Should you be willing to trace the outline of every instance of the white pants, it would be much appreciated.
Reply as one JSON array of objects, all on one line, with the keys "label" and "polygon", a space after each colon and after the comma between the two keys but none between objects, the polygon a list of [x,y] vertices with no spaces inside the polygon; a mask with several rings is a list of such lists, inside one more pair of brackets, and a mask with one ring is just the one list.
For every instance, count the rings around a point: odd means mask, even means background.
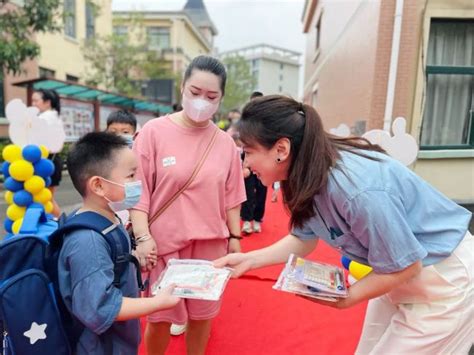
[{"label": "white pants", "polygon": [[473,286],[474,262],[474,237],[468,232],[463,240],[448,258],[437,264],[424,267],[420,274],[385,295],[369,301],[361,337],[356,353],[360,355],[374,354],[393,355],[391,354],[416,355],[426,354],[433,355],[443,355],[447,354],[460,355],[467,354],[474,340],[474,290]]}]

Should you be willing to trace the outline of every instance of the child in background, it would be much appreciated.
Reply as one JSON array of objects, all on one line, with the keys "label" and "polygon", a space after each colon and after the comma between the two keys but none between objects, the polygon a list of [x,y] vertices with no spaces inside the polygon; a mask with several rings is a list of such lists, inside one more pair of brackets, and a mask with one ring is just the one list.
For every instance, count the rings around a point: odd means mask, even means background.
[{"label": "child in background", "polygon": [[137,120],[134,114],[126,110],[121,110],[112,113],[108,116],[107,121],[107,125],[106,132],[117,134],[123,136],[131,148],[133,142],[133,138],[136,132],[137,128]]}]

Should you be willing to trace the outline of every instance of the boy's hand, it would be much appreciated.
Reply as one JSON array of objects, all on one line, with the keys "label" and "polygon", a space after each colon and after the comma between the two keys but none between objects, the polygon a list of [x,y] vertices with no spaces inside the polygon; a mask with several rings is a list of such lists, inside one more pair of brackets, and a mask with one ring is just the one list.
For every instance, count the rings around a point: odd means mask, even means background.
[{"label": "boy's hand", "polygon": [[234,238],[230,238],[229,240],[228,249],[228,253],[237,253],[241,252],[241,249],[240,240]]},{"label": "boy's hand", "polygon": [[136,250],[136,255],[140,263],[142,271],[150,271],[156,264],[156,260],[153,266],[151,260],[154,260],[152,255],[156,255],[157,252],[156,243],[153,238],[142,242],[137,245]]},{"label": "boy's hand", "polygon": [[177,305],[181,299],[175,296],[173,296],[173,292],[176,286],[177,285],[171,285],[159,291],[158,291],[156,295],[152,298],[157,301],[157,306],[158,306],[160,310],[168,309],[173,307]]}]

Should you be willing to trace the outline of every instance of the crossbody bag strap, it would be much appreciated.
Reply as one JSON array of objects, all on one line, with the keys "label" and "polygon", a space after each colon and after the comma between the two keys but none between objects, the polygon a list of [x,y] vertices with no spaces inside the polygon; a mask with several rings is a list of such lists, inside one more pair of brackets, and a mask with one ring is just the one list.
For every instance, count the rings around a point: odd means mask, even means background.
[{"label": "crossbody bag strap", "polygon": [[216,127],[212,137],[199,161],[196,165],[191,175],[187,181],[168,201],[154,214],[152,218],[149,219],[149,227],[180,195],[181,193],[185,191],[188,187],[194,180],[207,158],[211,150],[211,149],[215,142],[219,130],[220,129]]}]

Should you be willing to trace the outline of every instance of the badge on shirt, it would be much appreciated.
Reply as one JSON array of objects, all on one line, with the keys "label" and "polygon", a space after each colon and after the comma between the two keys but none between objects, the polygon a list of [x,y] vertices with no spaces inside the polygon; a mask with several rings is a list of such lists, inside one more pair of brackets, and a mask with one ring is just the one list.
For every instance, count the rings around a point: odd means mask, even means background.
[{"label": "badge on shirt", "polygon": [[176,165],[176,157],[172,156],[170,156],[162,159],[163,167],[168,167],[174,165]]}]

